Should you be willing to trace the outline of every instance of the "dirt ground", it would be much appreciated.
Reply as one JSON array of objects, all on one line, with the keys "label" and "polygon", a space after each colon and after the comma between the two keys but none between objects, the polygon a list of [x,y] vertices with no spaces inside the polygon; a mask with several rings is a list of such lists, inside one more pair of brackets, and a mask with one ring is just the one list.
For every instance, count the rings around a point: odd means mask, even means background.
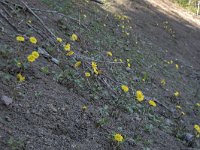
[{"label": "dirt ground", "polygon": [[[127,54],[136,60],[135,53],[130,52],[137,46],[144,50],[144,63],[147,66],[141,69],[149,69],[151,81],[146,84],[145,93],[150,94],[160,95],[161,107],[149,112],[159,115],[157,116],[145,116],[145,112],[139,113],[144,108],[137,104],[139,111],[130,113],[113,105],[106,99],[93,100],[89,98],[88,90],[80,92],[74,87],[74,83],[70,81],[63,83],[54,80],[54,75],[40,71],[42,66],[48,67],[53,72],[61,71],[61,67],[53,63],[48,59],[42,57],[29,68],[24,70],[26,77],[26,81],[21,83],[17,82],[15,74],[20,71],[17,67],[13,67],[11,59],[16,57],[25,60],[28,53],[30,53],[30,49],[37,49],[37,46],[33,46],[29,44],[25,44],[25,46],[15,44],[15,37],[20,34],[37,36],[40,43],[39,47],[44,47],[49,36],[53,36],[48,32],[44,32],[44,26],[29,12],[25,9],[17,8],[17,16],[9,7],[14,5],[6,5],[0,2],[0,9],[10,22],[8,23],[5,18],[0,16],[1,29],[0,34],[0,97],[5,95],[13,99],[13,102],[8,106],[2,103],[0,105],[0,149],[5,150],[19,149],[30,150],[119,150],[129,150],[133,149],[140,150],[175,150],[200,149],[200,139],[196,138],[193,129],[193,124],[200,124],[200,110],[194,106],[200,102],[200,41],[200,22],[199,17],[184,11],[182,8],[167,1],[157,0],[110,0],[104,5],[99,5],[91,1],[87,2],[83,0],[72,1],[73,5],[69,5],[76,14],[80,9],[84,13],[88,13],[91,18],[95,17],[104,20],[107,27],[110,32],[115,32],[113,25],[117,25],[117,21],[113,21],[111,16],[119,13],[127,15],[133,36],[126,37],[123,44],[132,49],[127,53],[115,53],[125,59]],[[71,33],[69,28],[60,28],[58,21],[60,18],[45,12],[37,13],[44,22],[57,35],[69,39],[67,35],[63,34],[64,29]],[[41,10],[57,10],[57,7],[49,5],[50,1],[45,3],[44,1],[32,0],[34,1],[25,1],[30,8],[37,8]],[[166,60],[172,60],[179,65],[179,70],[173,74],[174,70],[163,66],[154,69],[149,67],[151,62],[155,61],[156,65]],[[85,48],[89,51],[96,48],[90,40],[82,40],[76,45],[78,49]],[[87,22],[77,22],[77,19],[68,19],[69,27],[73,21],[88,32],[92,32],[92,26]],[[116,145],[112,139],[112,133],[119,132],[123,134],[125,138],[124,144]],[[106,108],[106,117],[110,122],[102,126],[98,126],[98,120],[105,116],[101,111]],[[173,87],[181,90],[181,97],[177,99],[171,98],[169,93],[173,91]],[[107,46],[104,42],[105,48],[113,48],[120,51],[121,47],[116,44],[121,37],[117,30],[114,42],[117,47]],[[165,75],[169,81],[166,90],[159,85],[160,79]],[[180,105],[183,107],[181,111],[187,113],[183,117],[179,115],[176,105]],[[99,32],[95,32],[94,40],[101,38]],[[13,0],[10,2],[24,6],[21,2]],[[27,25],[27,20],[32,20],[33,26]],[[79,37],[85,37],[81,33],[81,29],[79,28]],[[62,58],[62,56],[53,52],[57,58]],[[84,105],[88,106],[87,110],[81,109]],[[132,41],[137,39],[139,46]],[[64,1],[60,1],[59,5],[64,5]],[[21,53],[17,51],[20,48],[24,50]],[[23,32],[21,33],[15,29],[15,27]],[[98,13],[93,13],[96,8]],[[165,68],[169,71],[166,73]]]}]

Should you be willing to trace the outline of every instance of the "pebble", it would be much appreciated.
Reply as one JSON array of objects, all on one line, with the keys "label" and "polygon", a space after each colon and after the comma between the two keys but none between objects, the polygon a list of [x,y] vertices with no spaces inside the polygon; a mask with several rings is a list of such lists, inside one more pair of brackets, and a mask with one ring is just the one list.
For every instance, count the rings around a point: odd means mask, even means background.
[{"label": "pebble", "polygon": [[3,95],[1,98],[1,102],[5,105],[8,106],[13,102],[12,98],[11,98],[7,96]]}]

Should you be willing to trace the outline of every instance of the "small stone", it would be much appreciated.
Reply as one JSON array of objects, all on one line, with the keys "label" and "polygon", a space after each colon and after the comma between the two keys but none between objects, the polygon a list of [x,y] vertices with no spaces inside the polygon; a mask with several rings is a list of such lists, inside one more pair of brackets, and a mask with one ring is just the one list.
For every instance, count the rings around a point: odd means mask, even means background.
[{"label": "small stone", "polygon": [[10,122],[11,120],[12,119],[8,116],[5,117],[6,121]]},{"label": "small stone", "polygon": [[13,102],[12,98],[11,98],[7,96],[3,95],[1,98],[1,102],[5,105],[8,106]]},{"label": "small stone", "polygon": [[189,143],[193,141],[194,137],[195,136],[189,133],[186,133],[184,136],[184,140]]},{"label": "small stone", "polygon": [[166,124],[169,126],[173,125],[173,124],[172,120],[168,119],[166,119]]},{"label": "small stone", "polygon": [[49,107],[53,112],[57,112],[57,109],[51,104],[50,103]]}]

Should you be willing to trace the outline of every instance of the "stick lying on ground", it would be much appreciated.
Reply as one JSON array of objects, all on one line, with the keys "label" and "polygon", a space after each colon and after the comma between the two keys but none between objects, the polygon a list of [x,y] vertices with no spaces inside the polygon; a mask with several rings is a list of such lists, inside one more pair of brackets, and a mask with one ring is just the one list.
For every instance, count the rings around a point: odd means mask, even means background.
[{"label": "stick lying on ground", "polygon": [[103,0],[90,0],[96,2],[100,4],[104,4]]}]

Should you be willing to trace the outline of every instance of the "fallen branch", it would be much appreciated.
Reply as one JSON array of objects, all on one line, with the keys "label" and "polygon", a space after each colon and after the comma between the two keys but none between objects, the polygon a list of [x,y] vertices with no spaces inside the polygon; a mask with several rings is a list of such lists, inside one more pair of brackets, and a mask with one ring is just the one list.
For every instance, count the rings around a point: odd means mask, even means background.
[{"label": "fallen branch", "polygon": [[23,33],[23,32],[17,29],[8,19],[3,13],[1,9],[0,13],[0,17],[2,17],[14,30],[19,33]]},{"label": "fallen branch", "polygon": [[24,4],[28,11],[36,17],[46,30],[56,39],[56,37],[54,33],[52,32],[51,31],[45,24],[38,15],[34,12],[33,11],[26,3],[21,0],[22,3]]},{"label": "fallen branch", "polygon": [[49,13],[54,13],[61,16],[71,20],[77,23],[83,27],[89,30],[85,25],[81,24],[79,20],[76,19],[66,15],[57,11],[47,10],[43,10],[35,8],[31,8],[31,10],[36,11],[44,12]]}]

